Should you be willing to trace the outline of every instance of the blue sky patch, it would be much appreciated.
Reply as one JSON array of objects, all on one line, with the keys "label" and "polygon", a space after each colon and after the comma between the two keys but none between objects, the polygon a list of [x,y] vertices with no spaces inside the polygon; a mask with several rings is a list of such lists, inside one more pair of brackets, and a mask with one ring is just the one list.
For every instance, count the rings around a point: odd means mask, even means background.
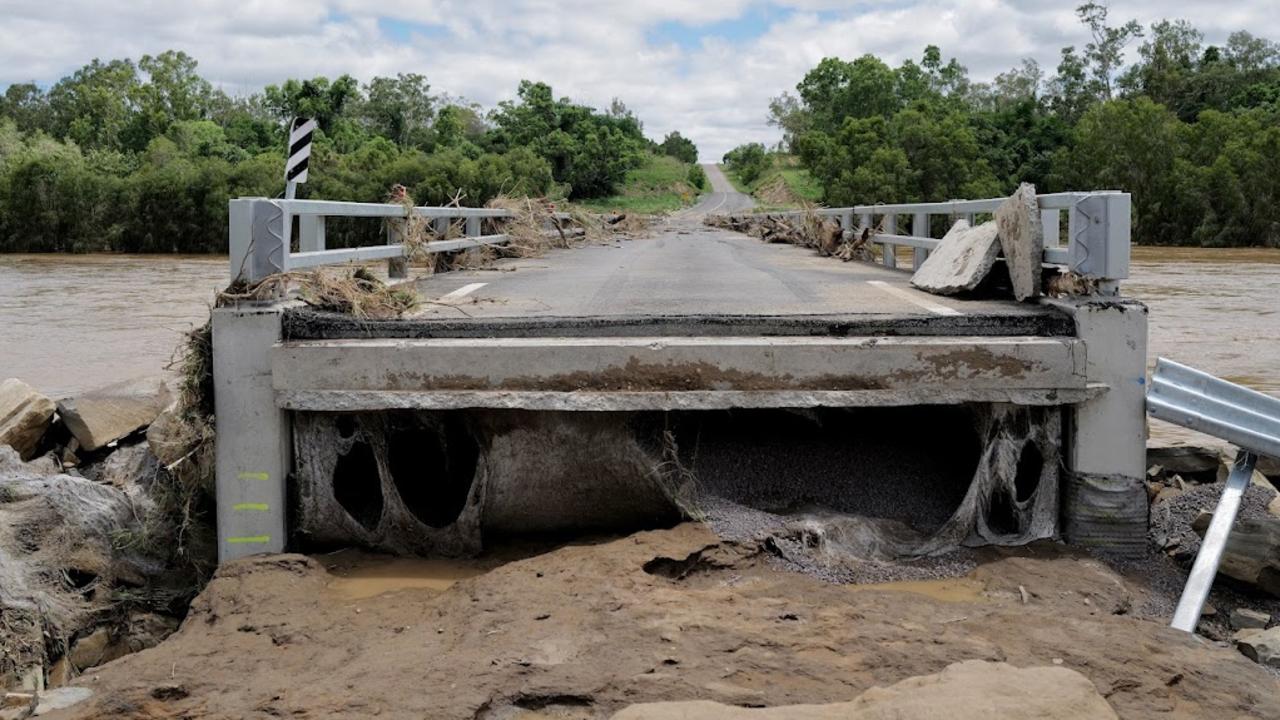
[{"label": "blue sky patch", "polygon": [[450,33],[444,25],[422,23],[392,18],[380,17],[378,21],[378,26],[383,35],[399,43],[410,43],[415,36],[433,38],[446,36]]}]

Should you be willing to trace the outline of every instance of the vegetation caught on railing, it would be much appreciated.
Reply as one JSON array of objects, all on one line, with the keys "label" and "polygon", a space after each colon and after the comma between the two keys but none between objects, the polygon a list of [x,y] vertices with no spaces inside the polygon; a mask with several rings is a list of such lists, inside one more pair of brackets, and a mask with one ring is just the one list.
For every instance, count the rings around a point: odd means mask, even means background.
[{"label": "vegetation caught on railing", "polygon": [[[920,62],[907,61],[895,69],[870,54],[851,60],[825,58],[798,83],[795,95],[786,92],[771,102],[770,121],[784,132],[783,150],[797,154],[821,187],[824,202],[830,206],[1005,196],[1021,182],[1034,183],[1041,192],[1110,188],[1133,193],[1133,239],[1140,243],[1215,246],[1280,245],[1280,45],[1242,30],[1232,34],[1224,45],[1205,45],[1203,33],[1183,20],[1159,21],[1144,30],[1135,21],[1113,24],[1104,5],[1087,3],[1076,11],[1094,39],[1082,50],[1067,46],[1052,78],[1030,59],[988,83],[973,82],[957,59],[945,61],[938,47],[928,46]],[[761,146],[745,145],[724,156],[727,166],[749,185],[770,166]],[[1124,48],[1136,44],[1136,62],[1124,68]]]},{"label": "vegetation caught on railing", "polygon": [[[480,206],[500,195],[526,195],[581,200],[614,196],[628,183],[628,174],[654,164],[656,158],[676,158],[682,180],[697,152],[692,143],[676,132],[660,143],[644,138],[641,121],[619,100],[603,112],[556,96],[546,83],[521,82],[517,97],[489,111],[462,99],[433,94],[427,79],[418,73],[376,78],[362,86],[350,76],[287,81],[246,97],[229,97],[198,74],[196,61],[182,52],[170,51],[138,60],[94,61],[46,90],[32,83],[10,85],[0,98],[0,251],[227,252],[227,200],[247,196],[278,197],[283,190],[284,126],[294,116],[314,117],[319,125],[311,162],[310,182],[299,189],[299,198],[380,202],[391,184],[405,185],[420,204],[443,205],[457,197],[464,206]],[[326,228],[330,248],[378,243],[375,224],[339,221]]]}]

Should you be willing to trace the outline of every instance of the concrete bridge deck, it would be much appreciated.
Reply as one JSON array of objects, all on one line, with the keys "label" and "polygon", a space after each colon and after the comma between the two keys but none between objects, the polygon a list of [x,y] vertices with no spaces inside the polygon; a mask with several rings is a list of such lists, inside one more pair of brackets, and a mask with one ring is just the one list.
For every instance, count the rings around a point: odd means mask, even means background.
[{"label": "concrete bridge deck", "polygon": [[[750,199],[725,187],[719,173],[711,175],[717,191],[639,238],[546,253],[543,257],[501,261],[491,268],[437,275],[417,282],[425,307],[412,317],[378,322],[317,312],[296,303],[243,304],[214,311],[214,370],[217,408],[220,552],[223,559],[286,546],[286,479],[293,471],[294,415],[334,417],[333,413],[382,413],[389,410],[490,410],[616,412],[989,404],[1062,407],[1068,421],[1062,463],[1075,478],[1110,478],[1123,496],[1140,493],[1144,464],[1145,308],[1107,295],[1034,302],[942,298],[911,289],[906,271],[824,257],[798,246],[766,244],[755,238],[701,225],[705,212],[749,207]],[[1114,525],[1125,539],[1140,534],[1139,522],[1084,515],[1077,522],[1097,522],[1104,531],[1075,532],[1079,538],[1104,536]],[[234,507],[271,507],[270,512],[236,513]],[[258,228],[260,218],[244,216],[238,226]],[[271,207],[259,203],[263,221],[269,223]]]}]

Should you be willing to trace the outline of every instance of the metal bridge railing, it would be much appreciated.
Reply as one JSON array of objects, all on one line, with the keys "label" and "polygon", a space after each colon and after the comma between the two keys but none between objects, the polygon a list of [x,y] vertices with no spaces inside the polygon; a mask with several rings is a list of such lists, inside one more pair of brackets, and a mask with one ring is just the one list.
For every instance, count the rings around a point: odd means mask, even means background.
[{"label": "metal bridge railing", "polygon": [[[463,237],[426,242],[418,249],[429,253],[458,251],[488,245],[505,244],[510,239],[504,234],[482,234],[482,220],[512,218],[510,211],[489,208],[433,207],[408,207],[404,205],[287,199],[245,198],[230,201],[229,216],[230,271],[232,280],[255,282],[273,274],[317,266],[387,259],[393,277],[404,277],[404,260],[408,254],[403,239],[404,222],[410,215],[432,219],[437,233],[443,238],[454,220],[464,220]],[[325,235],[325,221],[327,217],[380,218],[387,219],[387,244],[343,249],[327,249]],[[294,217],[298,219],[298,251],[292,251]]]},{"label": "metal bridge railing", "polygon": [[[1092,191],[1037,195],[1045,239],[1044,262],[1067,267],[1080,275],[1098,279],[1104,291],[1114,291],[1116,282],[1129,277],[1131,214],[1130,194],[1113,191]],[[967,219],[972,225],[977,216],[994,212],[1007,198],[926,203],[890,204],[818,209],[820,215],[838,218],[845,230],[858,232],[869,227],[877,231],[869,240],[884,247],[883,264],[891,269],[897,265],[896,250],[899,245],[914,248],[914,262],[917,268],[940,241],[932,236],[932,218],[939,216],[948,218],[948,226],[957,219]],[[1062,232],[1062,214],[1066,212],[1066,234]],[[900,232],[904,218],[910,233]]]}]

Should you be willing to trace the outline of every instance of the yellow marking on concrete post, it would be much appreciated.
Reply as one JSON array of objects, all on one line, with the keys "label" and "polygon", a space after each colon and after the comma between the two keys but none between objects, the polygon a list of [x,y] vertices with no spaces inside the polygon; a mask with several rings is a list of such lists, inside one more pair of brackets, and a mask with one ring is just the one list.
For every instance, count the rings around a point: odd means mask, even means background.
[{"label": "yellow marking on concrete post", "polygon": [[236,511],[268,511],[270,506],[266,503],[240,503],[233,505],[232,509]]},{"label": "yellow marking on concrete post", "polygon": [[225,541],[231,544],[266,544],[270,542],[270,536],[263,535],[261,536],[230,537]]},{"label": "yellow marking on concrete post", "polygon": [[269,480],[269,474],[266,472],[240,472],[237,477],[241,480],[250,480],[265,481]]}]

